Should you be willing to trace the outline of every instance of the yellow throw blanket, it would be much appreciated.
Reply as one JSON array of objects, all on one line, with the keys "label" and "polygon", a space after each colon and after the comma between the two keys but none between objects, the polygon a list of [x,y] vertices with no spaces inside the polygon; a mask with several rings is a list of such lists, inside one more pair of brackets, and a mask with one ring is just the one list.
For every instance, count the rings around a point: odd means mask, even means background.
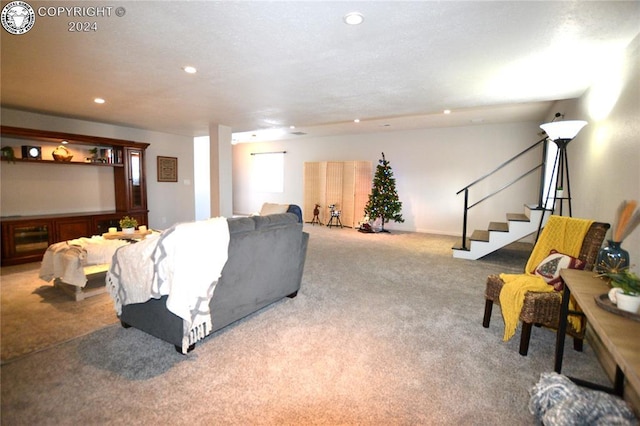
[{"label": "yellow throw blanket", "polygon": [[[535,270],[542,260],[554,249],[561,253],[575,257],[579,256],[584,238],[593,221],[584,219],[556,216],[552,215],[547,222],[528,260],[524,274],[500,274],[500,278],[505,282],[500,294],[500,302],[502,314],[505,324],[503,340],[508,341],[515,333],[525,297],[526,291],[545,292],[551,292],[555,289],[540,277],[534,274]],[[578,318],[570,317],[571,324],[578,330],[582,327]]]}]

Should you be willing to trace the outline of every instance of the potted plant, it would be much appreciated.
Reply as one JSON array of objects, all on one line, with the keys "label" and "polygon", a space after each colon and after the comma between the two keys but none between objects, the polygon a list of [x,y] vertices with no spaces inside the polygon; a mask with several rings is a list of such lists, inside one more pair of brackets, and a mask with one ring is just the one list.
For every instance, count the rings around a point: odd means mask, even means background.
[{"label": "potted plant", "polygon": [[2,158],[4,158],[9,162],[15,163],[15,154],[12,146],[5,146],[0,149],[1,154]]},{"label": "potted plant", "polygon": [[119,223],[123,233],[128,234],[132,234],[135,232],[135,228],[139,225],[138,224],[137,220],[128,216],[124,216],[124,217],[120,219]]},{"label": "potted plant", "polygon": [[626,268],[620,271],[612,271],[606,272],[600,275],[609,278],[612,288],[609,294],[609,299],[616,304],[619,309],[634,313],[638,313],[640,306],[640,277]]},{"label": "potted plant", "polygon": [[88,150],[88,151],[91,156],[89,157],[87,157],[88,162],[97,162],[98,158],[98,147],[95,147]]},{"label": "potted plant", "polygon": [[556,188],[556,198],[563,198],[564,194],[563,188],[564,187],[560,186]]}]

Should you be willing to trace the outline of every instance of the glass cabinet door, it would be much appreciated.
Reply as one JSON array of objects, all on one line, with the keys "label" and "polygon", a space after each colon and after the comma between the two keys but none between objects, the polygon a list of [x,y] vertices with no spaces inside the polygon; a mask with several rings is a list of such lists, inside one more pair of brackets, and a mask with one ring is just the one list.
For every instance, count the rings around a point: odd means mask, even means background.
[{"label": "glass cabinet door", "polygon": [[144,180],[143,167],[142,163],[143,159],[142,151],[138,150],[128,150],[129,160],[129,184],[130,188],[129,195],[130,196],[129,203],[131,209],[145,208],[144,201]]},{"label": "glass cabinet door", "polygon": [[14,245],[13,249],[16,254],[44,251],[49,245],[49,227],[45,224],[40,225],[18,225],[13,228],[13,237]]}]

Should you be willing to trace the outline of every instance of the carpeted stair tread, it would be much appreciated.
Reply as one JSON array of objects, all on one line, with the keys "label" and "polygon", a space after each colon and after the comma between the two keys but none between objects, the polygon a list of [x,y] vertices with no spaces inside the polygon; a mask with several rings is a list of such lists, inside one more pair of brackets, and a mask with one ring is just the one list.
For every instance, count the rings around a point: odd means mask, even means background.
[{"label": "carpeted stair tread", "polygon": [[490,237],[490,232],[485,230],[474,230],[474,231],[471,236],[471,240],[474,241],[483,241],[488,242]]},{"label": "carpeted stair tread", "polygon": [[530,221],[529,217],[524,214],[520,213],[507,213],[507,220],[512,221],[521,221],[528,222]]},{"label": "carpeted stair tread", "polygon": [[509,226],[507,222],[490,222],[489,228],[489,231],[504,232],[509,232]]}]

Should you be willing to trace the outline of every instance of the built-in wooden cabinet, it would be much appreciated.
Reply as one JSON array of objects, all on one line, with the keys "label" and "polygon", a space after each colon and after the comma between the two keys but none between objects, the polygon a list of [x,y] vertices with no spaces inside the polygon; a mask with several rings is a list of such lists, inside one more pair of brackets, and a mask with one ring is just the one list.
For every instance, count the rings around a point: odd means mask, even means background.
[{"label": "built-in wooden cabinet", "polygon": [[54,221],[54,230],[55,240],[60,241],[64,241],[76,238],[80,236],[88,236],[93,235],[95,231],[92,225],[92,221],[90,217],[71,217],[69,218],[60,218]]},{"label": "built-in wooden cabinet", "polygon": [[[148,224],[148,216],[146,192],[145,151],[150,144],[132,141],[4,126],[0,126],[0,130],[3,138],[23,140],[25,145],[42,147],[43,155],[41,159],[22,159],[20,146],[14,146],[16,161],[38,163],[46,162],[56,164],[62,167],[70,167],[70,180],[73,175],[73,166],[106,167],[113,167],[113,182],[115,193],[115,210],[102,212],[75,213],[71,205],[69,213],[49,215],[2,217],[2,265],[17,264],[40,260],[45,250],[50,244],[84,236],[99,235],[108,231],[108,227],[119,227],[118,221],[124,214],[135,218],[139,224]],[[92,160],[86,155],[76,155],[69,161],[56,161],[44,154],[45,149],[49,153],[66,140],[69,146],[78,146],[88,153],[89,149],[97,150],[97,157]]]},{"label": "built-in wooden cabinet", "polygon": [[23,263],[40,260],[44,252],[51,243],[53,232],[53,225],[50,220],[33,218],[14,222],[6,222],[3,218],[2,225],[2,266]]},{"label": "built-in wooden cabinet", "polygon": [[[2,240],[2,262],[3,266],[39,261],[42,257],[48,246],[56,242],[106,233],[109,227],[119,227],[119,219],[123,216],[123,212],[109,212],[76,213],[49,215],[4,217],[1,224]],[[142,224],[146,215],[133,215]]]},{"label": "built-in wooden cabinet", "polygon": [[114,170],[114,178],[116,201],[116,210],[126,210],[132,212],[147,211],[147,206],[145,176],[144,155],[144,149],[125,147],[123,151],[124,167],[120,168]]}]

